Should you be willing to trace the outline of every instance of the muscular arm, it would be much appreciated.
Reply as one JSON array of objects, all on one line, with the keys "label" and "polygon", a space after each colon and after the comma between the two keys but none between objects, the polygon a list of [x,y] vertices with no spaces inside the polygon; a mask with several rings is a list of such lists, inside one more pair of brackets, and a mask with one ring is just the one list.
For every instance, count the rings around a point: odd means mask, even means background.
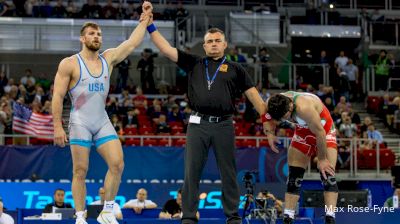
[{"label": "muscular arm", "polygon": [[114,66],[119,63],[123,60],[136,48],[137,48],[142,41],[144,37],[147,25],[150,19],[150,16],[146,16],[137,26],[131,34],[129,38],[119,45],[118,47],[109,49],[104,52],[104,55],[107,59],[111,66]]},{"label": "muscular arm", "polygon": [[172,61],[176,63],[178,60],[178,52],[176,48],[171,46],[168,41],[164,38],[158,30],[155,31],[151,33],[151,38],[153,42],[163,55],[164,55]]},{"label": "muscular arm", "polygon": [[62,127],[62,119],[63,101],[68,89],[71,79],[73,70],[72,67],[72,62],[73,58],[65,58],[60,62],[57,73],[56,74],[54,82],[54,89],[52,101],[52,109],[53,119],[54,129]]},{"label": "muscular arm", "polygon": [[[319,160],[323,160],[327,158],[326,134],[324,129],[321,123],[319,114],[315,108],[311,106],[306,106],[308,107],[298,108],[297,112],[298,116],[306,122],[309,127],[310,131],[316,136],[316,140],[318,152],[318,158]],[[298,106],[300,103],[299,101]]]},{"label": "muscular arm", "polygon": [[266,113],[266,104],[264,103],[257,90],[255,87],[253,87],[245,91],[245,95],[247,96],[250,101],[254,106],[258,113],[261,115]]}]

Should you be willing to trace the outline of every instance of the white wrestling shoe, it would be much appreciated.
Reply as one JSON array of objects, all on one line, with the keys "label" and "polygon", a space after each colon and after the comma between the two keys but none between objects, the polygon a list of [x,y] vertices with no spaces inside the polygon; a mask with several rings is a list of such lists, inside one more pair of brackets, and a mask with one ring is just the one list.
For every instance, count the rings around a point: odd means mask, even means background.
[{"label": "white wrestling shoe", "polygon": [[119,224],[115,217],[115,215],[111,212],[106,211],[102,211],[97,218],[97,221],[102,224]]},{"label": "white wrestling shoe", "polygon": [[75,224],[88,224],[84,218],[77,218]]}]

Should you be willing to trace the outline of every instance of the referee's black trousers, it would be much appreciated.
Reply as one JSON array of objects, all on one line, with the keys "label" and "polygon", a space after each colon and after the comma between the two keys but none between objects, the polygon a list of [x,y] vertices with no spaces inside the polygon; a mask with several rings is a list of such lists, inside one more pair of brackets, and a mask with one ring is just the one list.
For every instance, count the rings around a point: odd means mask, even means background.
[{"label": "referee's black trousers", "polygon": [[238,184],[236,180],[236,166],[234,154],[235,152],[235,135],[232,118],[216,123],[211,123],[202,119],[200,124],[196,124],[190,123],[188,127],[185,155],[185,173],[184,184],[182,194],[182,210],[183,212],[182,223],[197,223],[196,214],[199,202],[199,183],[203,169],[206,163],[208,156],[209,148],[213,148],[222,181],[222,205],[227,219],[226,223],[233,224],[237,224],[241,223],[241,219],[238,213],[238,207],[240,194]]}]

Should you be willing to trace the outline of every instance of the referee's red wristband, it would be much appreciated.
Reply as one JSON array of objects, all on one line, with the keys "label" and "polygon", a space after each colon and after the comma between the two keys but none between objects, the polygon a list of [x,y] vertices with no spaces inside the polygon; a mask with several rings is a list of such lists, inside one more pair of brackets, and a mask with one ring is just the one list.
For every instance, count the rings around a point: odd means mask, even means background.
[{"label": "referee's red wristband", "polygon": [[261,116],[262,123],[264,123],[272,120],[272,118],[269,113],[266,113],[262,115]]}]

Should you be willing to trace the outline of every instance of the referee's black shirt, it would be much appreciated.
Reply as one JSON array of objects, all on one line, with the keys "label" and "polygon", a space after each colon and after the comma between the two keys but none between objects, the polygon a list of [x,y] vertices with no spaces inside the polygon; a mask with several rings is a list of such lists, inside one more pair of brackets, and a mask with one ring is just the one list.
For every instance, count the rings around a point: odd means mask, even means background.
[{"label": "referee's black shirt", "polygon": [[216,76],[215,80],[211,86],[211,90],[208,89],[205,60],[208,60],[208,69],[210,80],[211,80],[223,59],[214,60],[209,57],[204,58],[186,53],[178,49],[178,58],[177,65],[187,73],[188,77],[188,94],[189,104],[192,110],[207,115],[220,116],[233,114],[235,110],[235,98],[250,88],[255,86],[249,75],[240,64],[230,61],[225,60],[224,64],[220,69]]}]

